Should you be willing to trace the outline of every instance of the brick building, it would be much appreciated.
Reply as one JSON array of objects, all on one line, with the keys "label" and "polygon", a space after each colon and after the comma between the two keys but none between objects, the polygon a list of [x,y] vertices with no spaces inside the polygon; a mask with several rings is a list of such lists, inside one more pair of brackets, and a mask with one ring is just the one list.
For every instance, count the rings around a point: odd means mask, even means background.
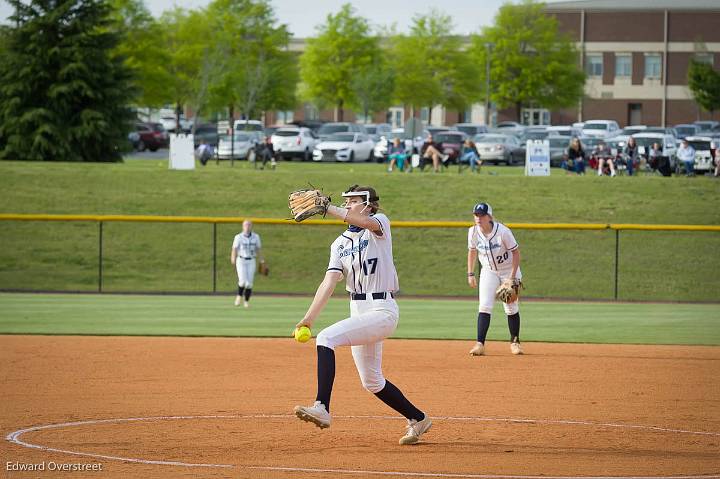
[{"label": "brick building", "polygon": [[[698,108],[687,86],[687,71],[691,57],[711,64],[720,72],[720,0],[578,0],[546,3],[546,12],[557,19],[561,29],[577,43],[581,61],[587,73],[585,96],[576,108],[552,111],[541,107],[524,109],[520,120],[527,124],[567,124],[588,119],[613,119],[623,126],[631,124],[670,125],[708,119],[720,120],[720,110],[711,114]],[[465,121],[484,123],[485,112],[484,105],[475,105],[466,112],[449,111],[438,105],[431,110],[423,109],[415,114],[430,124],[447,125]],[[292,120],[309,119],[334,120],[334,111],[318,111],[306,104],[293,112],[266,112],[266,123],[285,123]],[[390,122],[401,127],[410,115],[409,109],[399,105],[367,120],[375,122]],[[493,123],[505,120],[517,120],[514,108],[492,114]],[[293,39],[289,49],[301,54],[305,46],[305,39]],[[360,120],[351,110],[344,110],[344,121]]]}]

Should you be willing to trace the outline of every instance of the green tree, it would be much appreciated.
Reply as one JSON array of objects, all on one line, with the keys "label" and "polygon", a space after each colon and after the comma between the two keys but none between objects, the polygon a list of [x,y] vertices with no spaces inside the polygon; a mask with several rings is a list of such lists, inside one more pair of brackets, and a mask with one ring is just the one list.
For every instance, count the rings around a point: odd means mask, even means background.
[{"label": "green tree", "polygon": [[415,16],[409,35],[396,35],[392,40],[392,62],[398,72],[397,77],[395,95],[399,101],[414,108],[426,106],[432,111],[434,105],[441,104],[460,110],[479,99],[482,92],[479,77],[481,73],[480,68],[463,49],[461,41],[458,37],[452,35],[454,28],[450,17],[432,9],[428,14]]},{"label": "green tree", "polygon": [[351,87],[355,100],[351,106],[359,111],[362,111],[366,119],[370,114],[386,110],[392,104],[394,88],[395,73],[382,55],[378,55],[373,64],[368,66],[353,77],[351,81]]},{"label": "green tree", "polygon": [[292,54],[287,48],[291,36],[285,25],[278,25],[271,5],[265,0],[216,0],[208,6],[208,17],[212,19],[213,42],[216,48],[222,46],[228,63],[221,74],[213,84],[211,104],[218,110],[223,106],[237,106],[246,119],[256,117],[264,110],[293,108],[296,102],[295,93],[298,80],[297,62]]},{"label": "green tree", "polygon": [[29,2],[8,0],[15,12],[11,17],[0,80],[0,158],[19,160],[90,161],[121,161],[121,149],[126,147],[132,113],[128,106],[135,94],[131,85],[131,73],[119,56],[113,54],[122,37],[112,28],[111,7],[104,0],[33,0]]},{"label": "green tree", "polygon": [[170,61],[170,54],[163,46],[161,39],[163,34],[161,27],[150,13],[141,0],[112,0],[114,27],[118,32],[125,32],[115,51],[124,59],[126,65],[133,71],[134,82],[138,89],[137,105],[148,107],[160,107],[175,100],[169,93],[168,86],[173,80],[167,66]]},{"label": "green tree", "polygon": [[691,60],[688,72],[688,85],[696,101],[700,107],[712,113],[720,108],[720,73],[714,70],[711,64]]},{"label": "green tree", "polygon": [[583,95],[585,76],[578,62],[578,53],[573,42],[566,36],[559,32],[557,20],[544,14],[544,5],[530,0],[525,0],[519,4],[504,4],[495,17],[494,25],[483,29],[482,34],[473,38],[471,51],[478,65],[485,65],[488,43],[492,45],[490,56],[491,72],[491,99],[501,108],[514,107],[519,121],[522,107],[534,105],[550,108],[568,107],[576,104]]},{"label": "green tree", "polygon": [[307,40],[306,49],[300,59],[300,73],[303,84],[303,90],[308,99],[320,105],[331,104],[336,108],[338,121],[343,121],[343,110],[346,105],[357,105],[358,101],[352,85],[352,79],[374,63],[376,58],[380,54],[379,39],[371,34],[370,27],[367,20],[354,14],[351,4],[344,4],[336,15],[329,14],[324,25],[318,26],[318,36]]}]

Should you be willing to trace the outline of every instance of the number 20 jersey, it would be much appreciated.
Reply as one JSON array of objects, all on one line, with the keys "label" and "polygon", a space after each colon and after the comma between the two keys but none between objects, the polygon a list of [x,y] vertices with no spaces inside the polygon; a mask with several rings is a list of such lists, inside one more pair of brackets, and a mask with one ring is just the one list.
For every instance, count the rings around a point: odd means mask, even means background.
[{"label": "number 20 jersey", "polygon": [[392,239],[389,220],[386,215],[379,213],[370,217],[378,222],[383,235],[379,236],[365,228],[358,231],[346,230],[331,244],[330,259],[327,271],[337,271],[343,273],[346,279],[346,291],[353,293],[365,293],[396,292],[399,288],[397,273],[394,265],[392,247]]},{"label": "number 20 jersey", "polygon": [[518,248],[518,245],[511,230],[501,223],[494,222],[492,231],[488,237],[483,234],[479,226],[475,225],[468,230],[468,250],[477,249],[479,260],[483,268],[488,268],[493,271],[502,272],[510,272],[512,269],[512,252]]}]

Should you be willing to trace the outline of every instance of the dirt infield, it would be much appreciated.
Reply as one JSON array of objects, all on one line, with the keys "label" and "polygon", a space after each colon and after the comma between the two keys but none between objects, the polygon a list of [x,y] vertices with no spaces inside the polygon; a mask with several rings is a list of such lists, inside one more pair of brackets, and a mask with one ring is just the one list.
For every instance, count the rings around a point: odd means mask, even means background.
[{"label": "dirt infield", "polygon": [[[348,349],[340,349],[332,405],[333,427],[322,431],[291,416],[293,405],[313,403],[315,388],[314,342],[303,345],[284,339],[0,336],[0,423],[5,439],[0,447],[3,472],[9,477],[232,477],[265,478],[400,477],[635,476],[720,476],[720,347],[643,346],[525,343],[526,355],[513,357],[506,343],[489,343],[486,357],[472,358],[467,355],[471,342],[388,340],[385,345],[385,374],[435,420],[433,428],[416,447],[396,444],[404,429],[404,421],[360,385]],[[101,465],[102,472],[57,472],[57,466]],[[45,467],[44,471],[16,472],[21,467]],[[58,427],[23,430],[50,424]]]}]

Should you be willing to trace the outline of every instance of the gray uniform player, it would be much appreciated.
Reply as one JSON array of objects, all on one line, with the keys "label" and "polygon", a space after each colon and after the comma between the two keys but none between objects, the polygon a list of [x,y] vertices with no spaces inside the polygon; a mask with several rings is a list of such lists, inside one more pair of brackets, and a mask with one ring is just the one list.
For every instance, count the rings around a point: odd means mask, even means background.
[{"label": "gray uniform player", "polygon": [[[521,279],[519,247],[510,229],[504,225],[495,221],[492,215],[492,209],[488,203],[477,203],[473,210],[475,225],[468,230],[468,253],[467,260],[468,284],[473,288],[478,287],[479,295],[479,310],[477,322],[477,342],[469,353],[474,356],[484,355],[484,344],[490,323],[490,319],[495,299],[496,289],[504,279]],[[523,353],[519,339],[520,321],[519,306],[517,298],[513,303],[503,303],[504,310],[507,315],[511,341],[511,352],[516,355]],[[479,288],[474,271],[479,258],[481,265]]]},{"label": "gray uniform player", "polygon": [[238,279],[238,292],[235,301],[235,306],[239,306],[242,300],[245,308],[249,308],[249,302],[252,292],[254,277],[257,265],[256,258],[263,262],[262,247],[260,236],[252,230],[253,223],[246,219],[243,223],[243,231],[235,236],[233,242],[231,252],[231,264],[236,267]]},{"label": "gray uniform player", "polygon": [[399,286],[393,259],[392,238],[389,219],[377,210],[379,198],[373,188],[355,185],[342,195],[347,199],[343,208],[330,205],[326,213],[351,225],[332,243],[329,263],[324,279],[318,288],[313,301],[303,319],[296,325],[311,327],[331,296],[336,284],[344,278],[350,297],[350,316],[321,331],[316,337],[317,357],[318,392],[313,406],[297,406],[294,413],[302,420],[314,423],[321,428],[329,427],[331,422],[329,411],[330,400],[335,373],[335,349],[340,346],[351,346],[352,355],[363,386],[408,420],[406,433],[399,441],[401,445],[415,444],[432,425],[430,418],[410,402],[397,387],[382,375],[382,357],[383,341],[395,331],[399,317],[399,308],[393,297]]}]

